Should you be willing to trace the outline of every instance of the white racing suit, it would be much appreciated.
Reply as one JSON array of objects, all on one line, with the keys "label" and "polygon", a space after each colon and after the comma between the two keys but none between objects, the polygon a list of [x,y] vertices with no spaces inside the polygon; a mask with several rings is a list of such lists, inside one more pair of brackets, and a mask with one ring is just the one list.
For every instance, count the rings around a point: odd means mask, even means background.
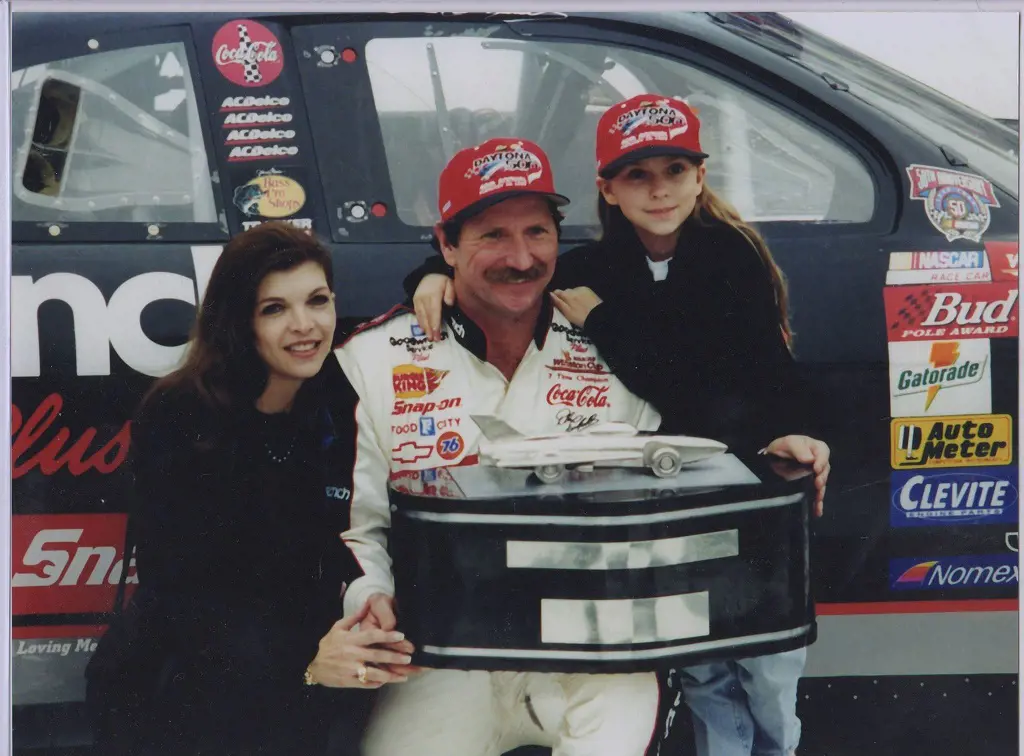
[{"label": "white racing suit", "polygon": [[[486,359],[486,341],[480,329],[458,310],[446,311],[440,343],[427,342],[409,309],[396,308],[355,335],[334,352],[356,392],[357,449],[349,529],[342,536],[365,572],[348,587],[344,599],[345,615],[354,614],[373,593],[394,594],[391,560],[403,558],[387,552],[386,533],[390,520],[387,486],[389,479],[413,470],[474,463],[480,433],[470,414],[494,415],[525,434],[560,432],[602,421],[625,421],[642,430],[656,430],[661,420],[654,408],[628,391],[608,370],[587,337],[546,304],[531,343],[510,382]],[[658,705],[658,687],[654,673],[600,674],[429,670],[403,684],[385,685],[365,737],[365,756],[493,756],[526,744],[551,745],[555,756],[643,756],[653,733]]]}]

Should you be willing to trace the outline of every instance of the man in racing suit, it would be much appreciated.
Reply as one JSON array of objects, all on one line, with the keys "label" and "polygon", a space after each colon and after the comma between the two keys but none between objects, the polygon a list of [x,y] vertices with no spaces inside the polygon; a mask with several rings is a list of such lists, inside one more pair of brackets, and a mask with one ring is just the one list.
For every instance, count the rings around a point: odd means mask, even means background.
[{"label": "man in racing suit", "polygon": [[[552,307],[545,292],[557,257],[559,206],[569,201],[555,193],[549,161],[539,146],[524,140],[494,139],[454,155],[440,176],[440,221],[434,229],[441,252],[453,269],[458,306],[446,310],[440,342],[428,342],[410,309],[398,307],[368,325],[335,351],[357,395],[357,451],[349,528],[342,536],[365,572],[348,587],[344,599],[346,616],[370,602],[367,624],[395,628],[392,560],[403,556],[388,553],[385,533],[390,524],[388,478],[405,477],[413,470],[475,463],[480,432],[470,414],[495,415],[524,434],[570,432],[601,421],[624,421],[644,430],[656,429],[661,419],[653,408],[628,391],[610,372],[589,340]],[[363,742],[366,756],[436,755],[493,756],[525,744],[550,745],[558,756],[643,756],[655,726],[659,692],[654,674],[579,674],[445,670],[425,670],[404,684],[385,687]]]}]

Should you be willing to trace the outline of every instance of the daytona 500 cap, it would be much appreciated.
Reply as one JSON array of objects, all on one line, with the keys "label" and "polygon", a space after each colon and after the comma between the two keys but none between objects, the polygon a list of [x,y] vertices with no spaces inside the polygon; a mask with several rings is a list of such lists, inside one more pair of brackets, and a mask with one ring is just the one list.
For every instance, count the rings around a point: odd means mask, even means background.
[{"label": "daytona 500 cap", "polygon": [[693,110],[682,99],[653,94],[641,94],[611,106],[599,119],[596,141],[597,173],[604,178],[612,176],[626,164],[646,158],[668,155],[678,155],[702,159],[709,156],[701,150],[699,139],[700,122]]},{"label": "daytona 500 cap", "polygon": [[440,174],[438,202],[442,223],[459,216],[466,217],[512,197],[527,194],[538,194],[546,197],[559,206],[568,204],[569,199],[555,192],[552,172],[549,159],[541,148],[532,141],[510,138],[494,138],[479,145],[461,150],[452,157]]}]

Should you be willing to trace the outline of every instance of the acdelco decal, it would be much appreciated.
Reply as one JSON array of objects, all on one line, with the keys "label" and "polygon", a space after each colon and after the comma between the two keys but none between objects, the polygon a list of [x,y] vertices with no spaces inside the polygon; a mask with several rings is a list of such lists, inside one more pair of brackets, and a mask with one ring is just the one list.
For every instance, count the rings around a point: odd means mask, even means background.
[{"label": "acdelco decal", "polygon": [[1012,437],[1012,421],[1010,415],[980,415],[976,416],[952,416],[929,418],[905,418],[891,420],[891,464],[894,469],[1007,465],[1011,463]]},{"label": "acdelco decal", "polygon": [[292,129],[283,129],[273,128],[263,129],[253,128],[251,129],[234,129],[229,132],[225,139],[226,143],[233,144],[248,144],[273,141],[290,140],[296,136],[296,132]]},{"label": "acdelco decal", "polygon": [[228,96],[223,99],[220,109],[221,112],[244,110],[251,110],[265,108],[271,108],[286,107],[290,105],[290,97],[258,96],[247,95],[249,96]]},{"label": "acdelco decal", "polygon": [[954,472],[932,471],[896,471],[891,478],[891,523],[894,527],[990,524],[1016,523],[1018,507],[1017,466],[980,470],[968,469]]},{"label": "acdelco decal", "polygon": [[256,112],[232,112],[225,116],[222,128],[234,128],[238,126],[252,126],[274,124],[290,123],[293,119],[293,115],[289,113],[268,112],[264,113]]},{"label": "acdelco decal", "polygon": [[1018,334],[1018,290],[1016,285],[1003,283],[991,283],[952,287],[939,286],[919,287],[888,287],[884,289],[884,295],[889,341],[926,340],[957,337],[966,338],[1016,338]]},{"label": "acdelco decal", "polygon": [[986,241],[985,248],[990,264],[994,281],[1006,281],[1016,283],[1019,278],[1018,273],[1019,253],[1018,242]]},{"label": "acdelco decal", "polygon": [[425,368],[410,364],[403,364],[392,368],[394,396],[401,399],[422,397],[434,392],[450,371]]},{"label": "acdelco decal", "polygon": [[227,158],[229,162],[239,162],[297,156],[299,152],[298,147],[293,145],[256,145],[236,146],[232,148]]},{"label": "acdelco decal", "polygon": [[890,575],[891,587],[895,590],[916,590],[958,588],[977,588],[1007,586],[1016,586],[1018,582],[1018,567],[1016,554],[1009,554],[924,558],[900,558],[890,560]]},{"label": "acdelco decal", "polygon": [[988,339],[922,342],[898,342],[889,344],[891,417],[913,417],[921,415],[984,414],[991,412],[990,343]]},{"label": "acdelco decal", "polygon": [[929,284],[975,282],[989,282],[993,280],[986,253],[982,250],[930,251],[896,252],[890,253],[889,269],[886,276],[886,285]]},{"label": "acdelco decal", "polygon": [[[14,614],[66,614],[104,612],[111,611],[123,565],[123,548],[126,519],[124,514],[94,514],[90,515],[17,515],[12,518],[12,605]],[[129,562],[126,584],[138,583],[133,557]]]},{"label": "acdelco decal", "polygon": [[284,60],[279,40],[268,28],[253,20],[243,19],[229,22],[220,28],[214,36],[212,47],[213,58],[219,72],[232,83],[245,87],[255,87],[264,86],[274,81],[283,70]]}]

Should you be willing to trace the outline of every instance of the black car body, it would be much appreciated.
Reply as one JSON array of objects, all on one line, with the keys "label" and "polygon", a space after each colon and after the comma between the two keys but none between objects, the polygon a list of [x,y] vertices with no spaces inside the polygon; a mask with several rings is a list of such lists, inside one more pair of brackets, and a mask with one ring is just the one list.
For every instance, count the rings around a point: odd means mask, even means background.
[{"label": "black car body", "polygon": [[1016,740],[1017,602],[1017,136],[1014,131],[774,14],[637,13],[633,14],[44,14],[13,16],[13,641],[14,744],[21,749],[87,742],[81,712],[84,665],[109,616],[122,566],[130,416],[147,385],[175,365],[220,246],[233,234],[264,220],[282,217],[327,239],[334,254],[339,315],[353,322],[380,313],[402,298],[400,279],[425,258],[436,208],[436,176],[453,150],[505,133],[538,141],[553,159],[557,187],[571,197],[563,241],[565,249],[595,234],[594,133],[598,116],[610,103],[645,90],[683,96],[701,113],[709,182],[760,228],[789,281],[795,349],[802,373],[829,399],[823,421],[834,457],[824,517],[815,524],[814,587],[820,628],[801,687],[804,751],[826,753],[1010,753]]}]

